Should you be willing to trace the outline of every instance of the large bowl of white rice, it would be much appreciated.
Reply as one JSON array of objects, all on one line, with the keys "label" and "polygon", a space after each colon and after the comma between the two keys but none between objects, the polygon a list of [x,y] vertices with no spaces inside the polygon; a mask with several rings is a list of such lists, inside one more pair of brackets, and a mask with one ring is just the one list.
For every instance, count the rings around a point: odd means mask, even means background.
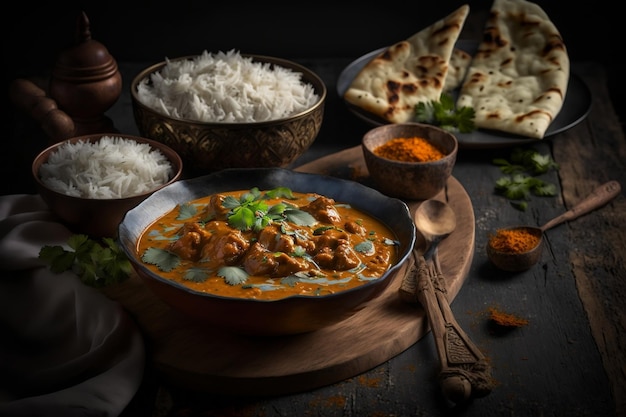
[{"label": "large bowl of white rice", "polygon": [[205,51],[199,55],[169,59],[144,69],[131,82],[131,95],[135,121],[141,135],[166,144],[178,152],[188,170],[198,175],[231,168],[285,167],[292,163],[312,145],[321,128],[327,92],[324,82],[313,72],[301,65],[284,59],[257,55],[246,55],[232,49],[227,52],[209,53]]},{"label": "large bowl of white rice", "polygon": [[182,175],[183,163],[179,155],[172,149],[163,143],[137,136],[115,133],[86,135],[67,139],[46,148],[35,157],[32,164],[32,174],[39,193],[50,209],[69,228],[76,233],[86,234],[92,237],[116,237],[118,227],[127,211],[135,207],[154,192],[180,179]]}]

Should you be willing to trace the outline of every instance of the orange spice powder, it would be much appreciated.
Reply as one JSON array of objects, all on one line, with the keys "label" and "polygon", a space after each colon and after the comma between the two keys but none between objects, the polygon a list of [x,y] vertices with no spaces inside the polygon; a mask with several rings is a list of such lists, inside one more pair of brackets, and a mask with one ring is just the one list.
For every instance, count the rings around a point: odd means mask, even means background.
[{"label": "orange spice powder", "polygon": [[406,162],[424,162],[437,160],[442,158],[446,155],[442,151],[422,137],[412,137],[410,138],[395,138],[374,149],[374,153],[379,156],[389,159]]},{"label": "orange spice powder", "polygon": [[539,244],[540,236],[531,233],[526,229],[520,228],[518,229],[498,229],[495,235],[490,236],[489,243],[492,248],[504,253],[522,253],[531,250]]},{"label": "orange spice powder", "polygon": [[494,307],[490,307],[488,310],[490,315],[490,319],[500,326],[511,327],[521,327],[526,325],[530,322],[528,320],[509,313],[505,313]]}]

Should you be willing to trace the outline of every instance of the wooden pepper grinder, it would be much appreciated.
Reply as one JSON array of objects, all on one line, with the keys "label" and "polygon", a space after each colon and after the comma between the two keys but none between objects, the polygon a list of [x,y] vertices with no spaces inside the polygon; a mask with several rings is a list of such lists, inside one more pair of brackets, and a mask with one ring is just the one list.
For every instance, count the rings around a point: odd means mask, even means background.
[{"label": "wooden pepper grinder", "polygon": [[60,53],[53,68],[49,86],[49,95],[57,104],[59,108],[65,112],[73,119],[76,126],[76,135],[112,132],[116,131],[111,120],[103,114],[119,99],[122,88],[122,78],[115,60],[104,45],[91,38],[90,25],[87,15],[82,11],[77,21],[76,45]]}]

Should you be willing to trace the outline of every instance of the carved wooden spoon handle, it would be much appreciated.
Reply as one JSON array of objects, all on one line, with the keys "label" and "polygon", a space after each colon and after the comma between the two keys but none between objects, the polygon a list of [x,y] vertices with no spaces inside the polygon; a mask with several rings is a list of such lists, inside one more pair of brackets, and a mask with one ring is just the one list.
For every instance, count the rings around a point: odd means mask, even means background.
[{"label": "carved wooden spoon handle", "polygon": [[540,228],[543,232],[553,227],[566,221],[572,220],[583,215],[606,204],[618,195],[621,191],[621,187],[618,181],[612,180],[601,185],[594,189],[590,195],[578,203],[571,209],[546,223]]},{"label": "carved wooden spoon handle", "polygon": [[[437,251],[435,251],[431,265],[430,279],[435,292],[440,313],[445,323],[445,348],[446,366],[442,366],[440,381],[444,393],[450,399],[456,402],[464,401],[471,397],[483,397],[490,393],[493,387],[493,380],[491,374],[491,367],[480,350],[472,341],[455,319],[448,300],[445,279],[442,272]],[[467,382],[471,386],[471,391],[467,393]]]},{"label": "carved wooden spoon handle", "polygon": [[444,395],[450,400],[456,403],[462,403],[473,397],[481,397],[486,395],[491,391],[492,383],[490,368],[484,357],[455,320],[446,297],[445,282],[442,275],[438,273],[436,264],[437,260],[436,252],[433,260],[426,261],[423,256],[414,251],[411,265],[399,291],[403,299],[411,301],[410,294],[421,303],[425,310],[429,321],[441,365],[440,382]]}]

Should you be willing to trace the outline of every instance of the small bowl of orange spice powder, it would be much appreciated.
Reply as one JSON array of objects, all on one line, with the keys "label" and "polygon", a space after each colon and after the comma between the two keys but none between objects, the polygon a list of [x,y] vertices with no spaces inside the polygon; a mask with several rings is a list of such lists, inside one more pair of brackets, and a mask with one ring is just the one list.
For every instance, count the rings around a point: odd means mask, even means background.
[{"label": "small bowl of orange spice powder", "polygon": [[407,200],[425,200],[435,196],[444,189],[454,167],[458,150],[458,142],[455,136],[449,132],[432,125],[416,123],[385,124],[370,130],[362,138],[362,148],[369,175],[374,187],[387,195]]},{"label": "small bowl of orange spice powder", "polygon": [[487,253],[490,260],[495,266],[502,270],[514,272],[527,270],[537,263],[541,255],[543,243],[543,233],[540,228],[530,227],[518,226],[516,227],[498,229],[495,233],[490,235],[487,244]]}]

